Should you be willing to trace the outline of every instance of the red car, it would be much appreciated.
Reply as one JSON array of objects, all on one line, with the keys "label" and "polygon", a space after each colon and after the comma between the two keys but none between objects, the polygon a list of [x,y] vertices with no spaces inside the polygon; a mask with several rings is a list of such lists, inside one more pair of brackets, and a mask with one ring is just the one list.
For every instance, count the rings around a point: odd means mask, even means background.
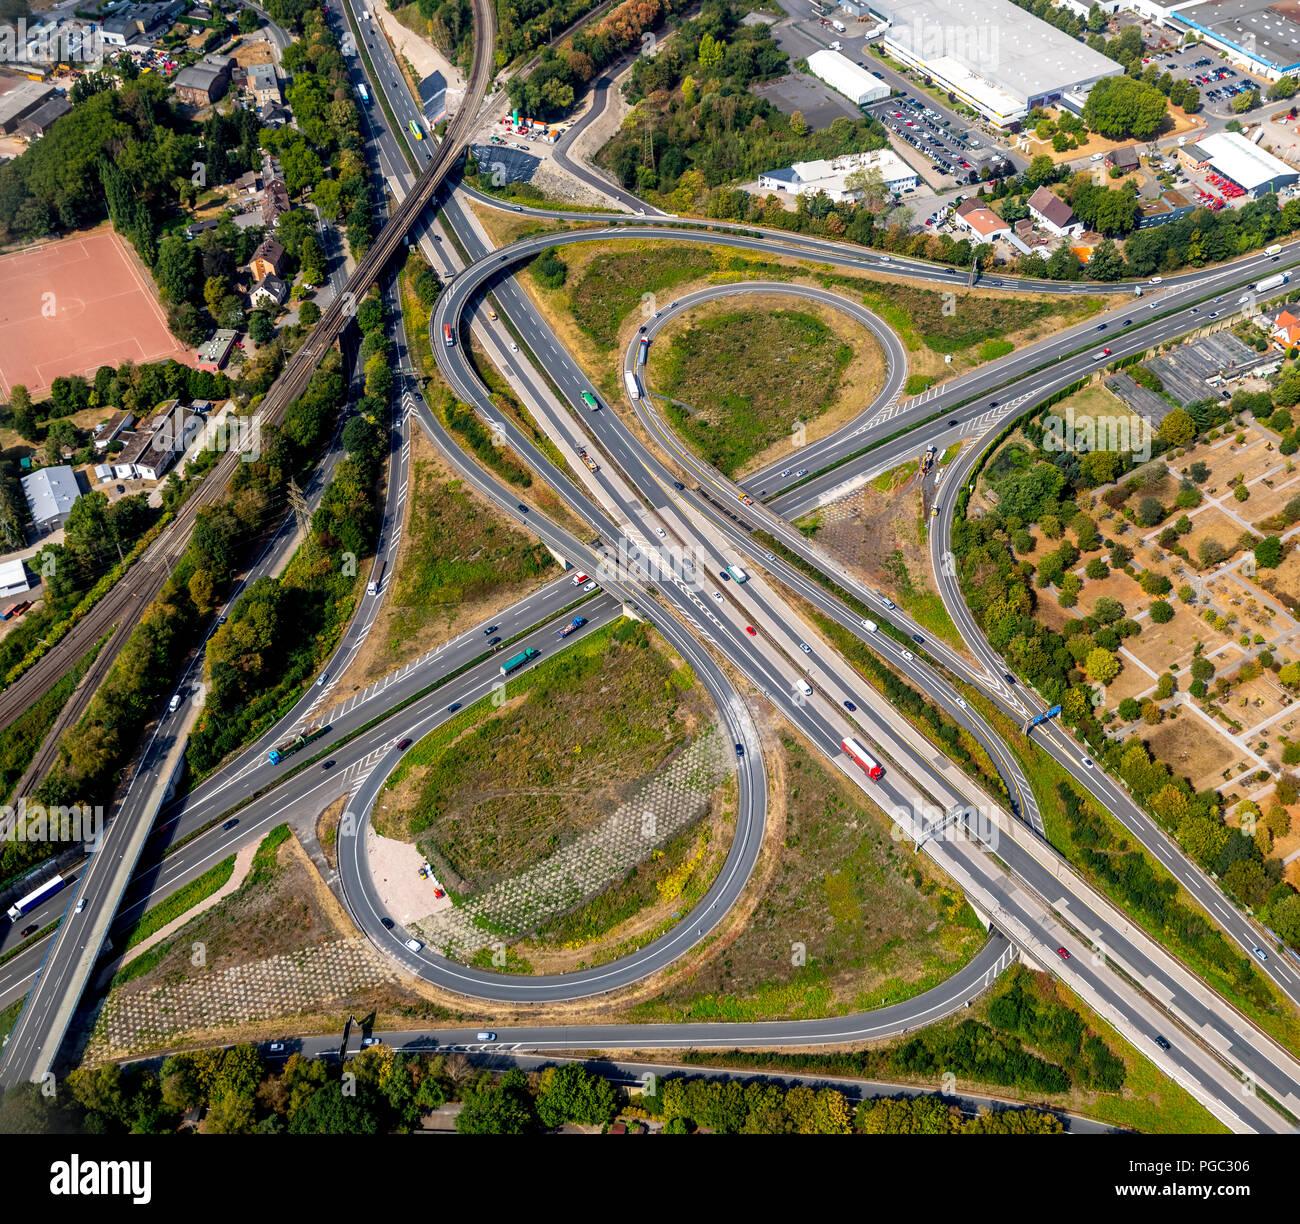
[{"label": "red car", "polygon": [[1063,947],[1058,947],[1057,954],[1064,960],[1070,960],[1070,953]]},{"label": "red car", "polygon": [[412,742],[412,740],[408,738],[404,738],[398,742],[397,746],[399,750],[404,750],[410,746]]},{"label": "red car", "polygon": [[756,636],[756,631],[754,627],[750,626],[746,626],[746,632],[751,636]]}]

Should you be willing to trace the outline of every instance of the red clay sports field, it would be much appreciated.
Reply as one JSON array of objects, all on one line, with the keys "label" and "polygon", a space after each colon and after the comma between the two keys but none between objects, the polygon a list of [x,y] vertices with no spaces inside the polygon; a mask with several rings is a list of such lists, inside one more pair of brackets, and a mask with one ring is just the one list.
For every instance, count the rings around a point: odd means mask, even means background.
[{"label": "red clay sports field", "polygon": [[23,383],[33,395],[48,389],[55,377],[73,374],[92,375],[100,365],[116,366],[127,359],[140,363],[171,357],[192,364],[192,355],[170,334],[150,278],[112,228],[107,226],[34,249],[0,257],[0,397],[7,402],[13,385]]}]

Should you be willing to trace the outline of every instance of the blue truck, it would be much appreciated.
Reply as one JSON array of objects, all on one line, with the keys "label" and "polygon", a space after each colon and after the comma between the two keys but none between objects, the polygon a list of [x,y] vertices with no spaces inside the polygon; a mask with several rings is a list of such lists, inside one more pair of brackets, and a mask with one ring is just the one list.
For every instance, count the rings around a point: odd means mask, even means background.
[{"label": "blue truck", "polygon": [[575,616],[570,624],[565,626],[557,632],[556,636],[560,639],[565,638],[580,628],[587,623],[586,618],[581,616]]}]

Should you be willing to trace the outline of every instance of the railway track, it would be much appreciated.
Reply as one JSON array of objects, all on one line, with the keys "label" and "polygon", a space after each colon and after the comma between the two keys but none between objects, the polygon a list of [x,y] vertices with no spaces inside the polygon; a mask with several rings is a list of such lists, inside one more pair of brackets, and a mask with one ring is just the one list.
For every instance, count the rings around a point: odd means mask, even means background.
[{"label": "railway track", "polygon": [[[80,718],[136,623],[152,601],[157,598],[186,547],[198,512],[222,499],[241,453],[233,451],[224,454],[167,528],[88,614],[21,676],[0,693],[0,729],[8,726],[111,630],[112,634],[36,754],[26,780],[29,784],[54,765],[60,735]],[[466,147],[492,74],[495,16],[490,0],[473,0],[475,21],[488,50],[476,56],[463,104],[437,153],[391,216],[338,295],[289,361],[260,404],[256,418],[263,426],[280,422],[292,402],[305,390],[312,374],[351,322],[357,307],[397,251]]]}]

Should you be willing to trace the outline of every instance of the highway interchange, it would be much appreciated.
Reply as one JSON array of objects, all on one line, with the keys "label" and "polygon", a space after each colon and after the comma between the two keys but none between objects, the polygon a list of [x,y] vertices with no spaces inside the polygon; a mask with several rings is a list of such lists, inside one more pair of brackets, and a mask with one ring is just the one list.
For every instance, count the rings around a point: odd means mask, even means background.
[{"label": "highway interchange", "polygon": [[[919,629],[831,562],[787,523],[836,488],[897,464],[928,444],[994,436],[1005,418],[1096,368],[1095,352],[1104,342],[1116,358],[1189,330],[1194,303],[1260,275],[1267,257],[1168,280],[1158,295],[1120,299],[1120,307],[911,401],[900,401],[906,358],[892,333],[858,305],[830,292],[769,285],[762,290],[830,299],[878,337],[889,359],[886,386],[869,412],[784,465],[814,474],[798,487],[773,467],[736,486],[684,450],[644,397],[630,405],[653,445],[647,447],[609,404],[594,414],[581,410],[581,392],[595,390],[512,277],[513,270],[545,246],[619,236],[660,239],[671,220],[643,216],[615,226],[542,235],[495,252],[458,193],[443,192],[438,222],[473,262],[458,267],[431,320],[432,348],[456,394],[496,427],[601,543],[571,536],[467,459],[434,418],[412,378],[400,378],[390,473],[404,473],[410,428],[417,424],[469,481],[574,565],[600,572],[603,591],[584,607],[589,631],[625,610],[649,618],[700,675],[739,746],[737,834],[725,867],[697,909],[666,935],[633,955],[581,974],[525,979],[465,969],[423,950],[414,954],[383,924],[359,836],[340,844],[341,889],[362,931],[410,971],[474,999],[540,1002],[612,990],[662,968],[703,940],[740,897],[762,841],[767,785],[756,731],[734,684],[745,680],[887,812],[997,806],[916,736],[896,727],[882,701],[786,601],[791,591],[854,632],[981,739],[998,766],[1014,804],[993,860],[977,837],[929,836],[923,846],[992,920],[996,931],[979,957],[943,986],[890,1009],[838,1020],[760,1025],[518,1028],[500,1032],[500,1041],[531,1050],[825,1043],[900,1032],[964,1006],[1007,962],[1007,933],[1022,953],[1059,973],[1103,1014],[1147,1040],[1143,1050],[1235,1130],[1286,1129],[1285,1119],[1240,1087],[1243,1073],[1300,1114],[1300,1065],[1092,895],[1040,842],[1036,803],[1015,760],[943,672],[982,690],[1017,720],[1040,708],[1034,697],[1002,680],[1002,666],[970,619],[943,558],[954,498],[983,447],[969,446],[941,489],[932,543],[942,595],[982,667],[927,639],[915,652],[889,636],[869,633],[839,600],[748,537],[761,527],[911,638]],[[126,892],[119,918],[195,876],[293,811],[318,811],[343,792],[364,813],[398,757],[397,738],[423,734],[493,684],[497,665],[478,627],[364,694],[307,692],[291,717],[180,802],[170,806],[142,851],[146,868]],[[1234,940],[1258,942],[1252,927],[1116,787],[1080,765],[1078,748],[1054,732],[1041,743],[1181,877]],[[885,269],[960,288],[964,275],[839,244],[733,226],[674,230],[671,236],[856,268]],[[493,403],[460,345],[437,344],[443,321],[474,340],[503,371],[569,464],[557,469]],[[505,641],[554,643],[552,618],[567,610],[576,592],[561,578],[534,604],[495,617]],[[330,734],[266,796],[265,748],[318,713],[329,716]],[[375,152],[397,199],[412,181],[401,144],[374,106],[369,113]],[[30,988],[36,961],[73,930],[66,921],[58,936],[0,966],[0,1005]],[[839,744],[845,734],[864,736],[888,761],[886,778],[875,787],[849,766]],[[414,102],[390,68],[378,81],[401,125]],[[404,475],[390,480],[385,556],[395,548]],[[383,591],[362,606],[339,652],[355,651],[383,596]],[[444,278],[462,261],[424,232],[420,244]],[[754,576],[740,591],[708,575],[739,557]],[[44,1044],[17,1031],[22,1073],[39,1072]],[[1265,968],[1294,1001],[1300,983],[1280,955]],[[488,292],[525,350],[487,322],[484,294]],[[758,292],[753,286],[730,286],[677,302],[678,311],[723,292]],[[573,458],[579,445],[602,460],[598,474],[587,473]],[[1099,287],[1047,283],[1022,287],[1095,294]],[[366,40],[372,63],[392,58],[384,39]],[[1155,1034],[1177,1029],[1171,1052],[1154,1046]],[[10,1080],[18,1063],[12,1042],[2,1072]],[[241,803],[238,825],[226,829],[221,818]],[[1300,259],[1299,243],[1284,250],[1282,267]],[[461,1045],[470,1034],[447,1031],[439,1040]],[[1059,945],[1076,953],[1063,965],[1052,956]],[[1107,949],[1099,965],[1089,953],[1096,941]],[[397,319],[399,366],[407,343]],[[927,832],[903,816],[897,819],[919,837]],[[890,437],[863,454],[876,431]],[[370,723],[406,701],[390,720]]]}]

